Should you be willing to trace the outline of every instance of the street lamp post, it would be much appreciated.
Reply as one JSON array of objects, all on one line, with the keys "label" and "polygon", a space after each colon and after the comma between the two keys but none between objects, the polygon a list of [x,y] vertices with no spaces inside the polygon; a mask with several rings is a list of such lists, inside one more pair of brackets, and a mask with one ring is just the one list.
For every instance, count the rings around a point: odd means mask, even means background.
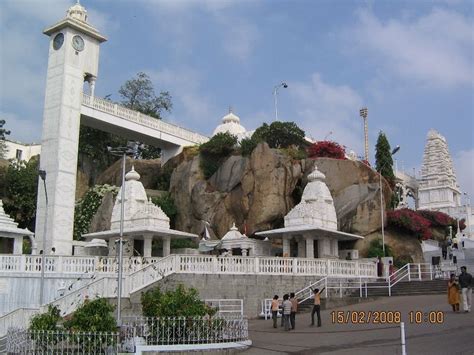
[{"label": "street lamp post", "polygon": [[275,121],[278,121],[278,114],[277,101],[278,91],[280,87],[287,88],[288,88],[288,86],[286,82],[282,82],[274,87],[273,92],[274,97],[275,115]]},{"label": "street lamp post", "polygon": [[[385,166],[385,164],[383,164],[380,168],[379,175],[379,179],[380,189],[379,187],[380,192],[381,212],[381,222],[382,242],[383,256],[385,257],[386,256],[385,251],[385,246],[384,225],[384,207],[383,194],[382,175],[382,171]],[[391,154],[392,156],[397,153],[400,149],[399,145],[392,150]]]},{"label": "street lamp post", "polygon": [[45,264],[46,242],[45,244],[46,237],[48,218],[48,198],[46,184],[46,170],[39,170],[38,173],[43,182],[45,195],[45,217],[43,231],[42,245],[41,264],[40,292],[39,297],[39,305],[42,306],[44,299],[44,291],[45,269]]},{"label": "street lamp post", "polygon": [[128,155],[133,157],[137,156],[139,147],[138,143],[134,142],[128,142],[127,146],[114,148],[108,146],[108,151],[113,155],[122,157],[122,171],[121,198],[120,230],[119,233],[119,247],[118,270],[117,293],[117,326],[120,327],[121,325],[121,307],[123,268],[123,234],[124,214],[125,192],[125,184],[126,162],[126,158]]}]

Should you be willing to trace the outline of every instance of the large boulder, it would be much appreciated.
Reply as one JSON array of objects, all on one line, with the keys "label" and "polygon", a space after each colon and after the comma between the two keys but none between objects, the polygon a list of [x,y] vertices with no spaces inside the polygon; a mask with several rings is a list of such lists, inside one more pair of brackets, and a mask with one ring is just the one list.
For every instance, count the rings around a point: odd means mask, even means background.
[{"label": "large boulder", "polygon": [[177,229],[186,230],[197,233],[202,232],[202,221],[209,222],[217,236],[222,237],[229,229],[234,222],[249,234],[257,231],[281,226],[284,215],[295,205],[291,194],[302,175],[301,165],[297,162],[293,163],[290,157],[276,150],[270,148],[264,143],[257,146],[249,158],[238,156],[230,156],[207,182],[204,178],[199,168],[199,156],[195,156],[192,160],[181,163],[174,171],[171,178],[170,192],[178,209],[176,224]]},{"label": "large boulder", "polygon": [[[375,171],[361,162],[349,160],[341,160],[326,158],[318,158],[312,162],[310,161],[305,170],[305,177],[313,170],[314,163],[318,168],[326,177],[326,182],[331,192],[334,202],[338,219],[338,229],[342,231],[349,232],[362,235],[366,235],[380,229],[381,223],[380,178],[379,174]],[[391,200],[392,191],[386,180],[382,179],[384,199],[388,204]],[[384,218],[385,225],[387,219]]]},{"label": "large boulder", "polygon": [[115,198],[112,192],[107,192],[103,197],[101,203],[92,220],[89,227],[89,233],[101,232],[102,231],[110,230],[111,226],[111,221],[112,213],[115,202]]},{"label": "large boulder", "polygon": [[[161,169],[161,163],[159,159],[149,160],[133,160],[130,158],[126,158],[126,171],[128,172],[133,165],[135,169],[141,176],[140,180],[146,189],[154,189],[156,185],[157,177],[160,173]],[[122,159],[119,159],[98,176],[95,183],[97,185],[108,184],[110,185],[121,186],[122,174]]]}]

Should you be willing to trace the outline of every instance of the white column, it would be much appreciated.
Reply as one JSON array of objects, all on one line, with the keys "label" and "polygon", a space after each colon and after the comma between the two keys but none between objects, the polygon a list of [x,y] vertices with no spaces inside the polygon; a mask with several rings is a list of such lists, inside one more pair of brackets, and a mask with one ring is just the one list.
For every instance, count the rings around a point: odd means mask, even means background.
[{"label": "white column", "polygon": [[152,251],[152,245],[153,235],[145,235],[143,236],[144,240],[143,251],[143,256],[146,257],[151,257]]},{"label": "white column", "polygon": [[284,236],[282,237],[283,251],[283,256],[285,257],[289,257],[291,255],[290,252],[290,241],[288,237]]},{"label": "white column", "polygon": [[318,255],[320,258],[324,258],[326,256],[330,255],[330,242],[329,238],[325,237],[324,237],[318,240]]},{"label": "white column", "polygon": [[108,242],[109,256],[116,257],[117,255],[115,244],[115,242],[117,238],[110,238]]},{"label": "white column", "polygon": [[314,240],[312,236],[307,236],[305,237],[306,247],[306,258],[314,258]]},{"label": "white column", "polygon": [[299,258],[303,258],[306,257],[305,242],[303,239],[301,239],[297,241],[298,249],[298,256]]},{"label": "white column", "polygon": [[170,255],[170,238],[169,236],[165,236],[164,238],[163,236],[163,257]]},{"label": "white column", "polygon": [[333,256],[338,257],[338,240],[336,239],[331,239],[331,251]]},{"label": "white column", "polygon": [[17,255],[22,254],[23,250],[23,237],[21,236],[19,236],[14,238],[14,243],[13,254]]},{"label": "white column", "polygon": [[90,96],[93,97],[94,97],[95,89],[96,77],[94,76],[90,76],[88,80],[90,88]]}]

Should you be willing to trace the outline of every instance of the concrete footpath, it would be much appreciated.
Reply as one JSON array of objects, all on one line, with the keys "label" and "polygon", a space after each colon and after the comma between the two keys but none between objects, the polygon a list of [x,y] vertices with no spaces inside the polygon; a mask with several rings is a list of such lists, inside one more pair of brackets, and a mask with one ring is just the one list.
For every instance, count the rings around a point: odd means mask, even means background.
[{"label": "concrete footpath", "polygon": [[[285,332],[283,328],[273,329],[271,320],[250,320],[249,325],[249,334],[253,344],[251,348],[242,353],[246,355],[311,354],[370,354],[401,354],[400,324],[396,323],[398,314],[385,312],[400,312],[401,321],[405,322],[406,344],[407,354],[450,354],[474,355],[474,313],[453,313],[445,295],[412,296],[385,297],[369,303],[364,303],[322,311],[322,327],[310,327],[310,313],[298,314],[296,320],[296,330]],[[416,314],[410,319],[409,312],[421,312]]]}]

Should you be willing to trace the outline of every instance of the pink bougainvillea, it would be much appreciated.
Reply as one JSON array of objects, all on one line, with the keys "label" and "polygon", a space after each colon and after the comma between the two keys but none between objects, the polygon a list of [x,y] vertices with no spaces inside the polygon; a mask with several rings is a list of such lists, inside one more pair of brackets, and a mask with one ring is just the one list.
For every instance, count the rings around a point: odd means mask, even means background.
[{"label": "pink bougainvillea", "polygon": [[399,209],[401,210],[387,211],[387,216],[388,224],[405,230],[411,233],[424,240],[432,238],[432,234],[431,229],[432,224],[429,220],[418,213],[420,211],[414,211],[410,209]]},{"label": "pink bougainvillea", "polygon": [[308,150],[308,157],[313,158],[325,157],[337,159],[346,159],[345,154],[345,149],[337,143],[332,141],[321,141],[314,143],[308,147],[307,152]]}]

